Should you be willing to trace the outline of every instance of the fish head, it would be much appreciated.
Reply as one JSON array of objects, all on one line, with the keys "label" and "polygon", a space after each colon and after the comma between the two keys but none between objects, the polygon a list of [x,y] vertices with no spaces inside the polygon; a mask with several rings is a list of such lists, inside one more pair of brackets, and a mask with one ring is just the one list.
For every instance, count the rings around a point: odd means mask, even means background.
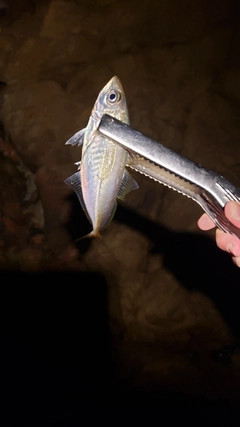
[{"label": "fish head", "polygon": [[126,100],[123,88],[121,83],[118,77],[114,76],[103,88],[99,94],[93,108],[91,116],[97,121],[99,122],[104,114],[108,114],[121,121],[129,124],[128,112]]}]

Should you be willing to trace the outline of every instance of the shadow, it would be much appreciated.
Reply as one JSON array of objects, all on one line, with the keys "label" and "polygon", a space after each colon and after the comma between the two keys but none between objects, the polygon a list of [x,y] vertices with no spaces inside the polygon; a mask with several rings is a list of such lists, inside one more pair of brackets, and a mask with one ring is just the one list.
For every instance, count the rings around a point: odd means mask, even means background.
[{"label": "shadow", "polygon": [[[226,421],[233,417],[233,411],[228,410],[224,402],[214,402],[187,395],[165,391],[155,392],[141,392],[122,389],[115,378],[114,365],[108,319],[107,287],[105,279],[101,274],[90,272],[42,272],[37,274],[1,271],[0,276],[1,281],[0,298],[0,386],[1,402],[0,425],[16,425],[15,419],[23,425],[43,426],[48,425],[98,425],[102,416],[104,426],[113,423],[107,408],[111,408],[115,411],[114,426],[123,421],[124,408],[137,410],[134,419],[142,420],[142,411],[149,408],[164,411],[169,420],[173,409],[185,417],[189,415],[191,409],[198,412],[198,415],[209,420],[210,413],[213,421],[226,417]],[[239,270],[235,268],[229,256],[218,249],[213,241],[205,235],[185,233],[174,233],[134,212],[119,205],[114,219],[125,223],[148,237],[152,242],[152,252],[163,254],[164,264],[189,291],[197,289],[210,297],[214,302],[238,338],[239,336],[240,317],[239,302],[240,282]],[[72,220],[72,234],[78,236],[79,231]],[[74,220],[79,221],[77,204],[73,210]],[[85,239],[90,245],[92,239]]]},{"label": "shadow", "polygon": [[89,402],[94,403],[96,399],[104,399],[111,386],[112,378],[111,347],[108,323],[107,300],[107,290],[105,280],[101,275],[95,273],[51,272],[35,274],[4,272],[0,272],[1,283],[0,298],[0,340],[1,344],[0,361],[0,387],[1,401],[0,422],[1,426],[7,425],[2,421],[7,419],[11,426],[12,416],[18,420],[17,425],[38,425],[35,420],[55,419],[66,414],[70,417],[80,407],[89,407]]},{"label": "shadow", "polygon": [[126,224],[148,237],[152,242],[152,253],[161,253],[163,256],[163,262],[165,267],[174,274],[179,283],[190,291],[197,290],[208,296],[214,303],[237,338],[240,339],[240,269],[235,266],[232,261],[230,255],[222,251],[216,246],[215,241],[204,234],[177,232],[172,232],[160,225],[151,221],[144,217],[129,209],[119,205],[114,218],[115,220]]},{"label": "shadow", "polygon": [[[192,411],[197,411],[200,420],[239,420],[237,413],[221,406],[219,402],[210,404],[207,400],[195,398],[178,392],[141,392],[126,390],[118,390],[114,381],[114,369],[111,352],[111,346],[108,323],[106,282],[103,277],[97,273],[45,272],[36,274],[7,272],[0,272],[1,285],[0,294],[0,341],[1,345],[0,360],[0,386],[1,400],[0,425],[4,427],[18,425],[39,427],[48,426],[74,426],[123,425],[124,420],[146,420],[149,424],[149,412],[143,412],[148,409],[161,411],[161,416],[167,416],[169,421],[174,421],[175,412],[185,417],[185,425],[192,424]],[[156,421],[157,412],[151,418]]]}]

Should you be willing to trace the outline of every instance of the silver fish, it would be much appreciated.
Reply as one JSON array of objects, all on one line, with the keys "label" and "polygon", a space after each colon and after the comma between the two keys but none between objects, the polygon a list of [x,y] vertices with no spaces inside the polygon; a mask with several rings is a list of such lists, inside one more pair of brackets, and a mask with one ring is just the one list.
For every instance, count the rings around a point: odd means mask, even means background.
[{"label": "silver fish", "polygon": [[114,76],[101,91],[98,96],[93,108],[86,128],[79,131],[70,138],[66,143],[72,145],[82,145],[82,161],[77,163],[78,167],[78,172],[66,179],[64,182],[74,189],[79,199],[80,203],[93,227],[92,232],[87,236],[100,236],[100,230],[106,227],[110,222],[114,215],[117,206],[116,199],[118,198],[123,199],[131,191],[138,188],[138,185],[126,169],[126,165],[128,157],[128,152],[110,139],[102,135],[98,130],[101,119],[104,114],[108,114],[123,122],[129,124],[128,110],[122,85],[118,77]]}]

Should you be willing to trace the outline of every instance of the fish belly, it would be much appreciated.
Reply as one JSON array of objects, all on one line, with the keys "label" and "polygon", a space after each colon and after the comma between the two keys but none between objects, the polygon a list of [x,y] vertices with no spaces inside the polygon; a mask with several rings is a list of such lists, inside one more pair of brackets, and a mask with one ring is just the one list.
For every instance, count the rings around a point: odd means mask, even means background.
[{"label": "fish belly", "polygon": [[121,182],[123,176],[127,158],[127,152],[116,144],[107,139],[102,137],[99,137],[92,141],[92,142],[84,153],[81,164],[81,170],[82,190],[84,202],[93,226],[93,230],[100,230],[109,222],[115,210],[116,204],[116,200]]}]

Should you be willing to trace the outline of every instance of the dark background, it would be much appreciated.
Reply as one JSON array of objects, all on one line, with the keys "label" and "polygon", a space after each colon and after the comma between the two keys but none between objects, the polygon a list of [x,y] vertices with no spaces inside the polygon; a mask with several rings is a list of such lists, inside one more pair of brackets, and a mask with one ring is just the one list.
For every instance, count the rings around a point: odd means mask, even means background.
[{"label": "dark background", "polygon": [[235,0],[158,1],[59,1],[1,0],[0,5],[0,300],[0,426],[48,426],[129,425],[139,421],[164,425],[179,422],[187,424],[236,425],[240,420],[240,310],[240,274],[229,255],[216,248],[214,231],[203,233],[197,227],[197,220],[203,211],[195,202],[143,176],[131,171],[140,188],[129,194],[124,202],[120,202],[113,220],[103,234],[103,239],[76,241],[92,229],[75,196],[63,181],[77,170],[73,163],[81,159],[81,148],[63,145],[68,138],[85,126],[98,93],[113,75],[117,75],[123,84],[132,126],[177,152],[220,174],[240,188],[240,128],[239,121],[240,91],[240,59],[239,1]]}]

